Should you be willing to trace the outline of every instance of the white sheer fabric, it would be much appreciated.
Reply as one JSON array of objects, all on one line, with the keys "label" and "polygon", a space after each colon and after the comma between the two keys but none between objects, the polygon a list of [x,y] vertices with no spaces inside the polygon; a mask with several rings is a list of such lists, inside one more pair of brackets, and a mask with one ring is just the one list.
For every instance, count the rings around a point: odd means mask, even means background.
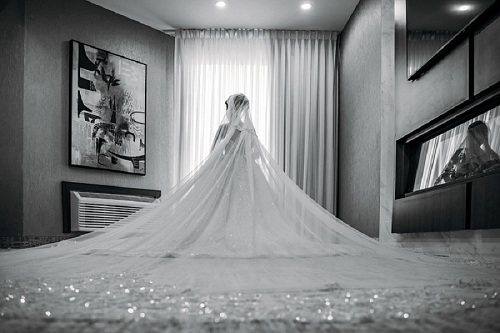
[{"label": "white sheer fabric", "polygon": [[338,140],[338,98],[337,33],[324,31],[320,32],[303,31],[299,32],[281,31],[273,31],[270,37],[272,45],[272,74],[271,111],[274,115],[272,130],[274,134],[271,146],[272,155],[288,176],[313,199],[330,212],[336,214],[336,204]]},{"label": "white sheer fabric", "polygon": [[415,182],[414,190],[420,190],[434,186],[436,182],[443,173],[452,159],[458,159],[458,152],[466,147],[466,141],[469,126],[474,122],[481,121],[485,123],[489,130],[488,141],[487,145],[495,152],[500,152],[500,107],[496,107],[430,140],[422,144]]},{"label": "white sheer fabric", "polygon": [[337,140],[337,32],[307,32],[256,30],[184,30],[176,34],[175,113],[176,163],[173,177],[177,181],[187,174],[206,157],[210,149],[211,139],[218,127],[213,119],[219,119],[223,111],[220,107],[227,96],[238,91],[244,92],[252,102],[252,115],[260,141],[285,172],[307,193],[330,212],[334,213],[336,208]]},{"label": "white sheer fabric", "polygon": [[[464,271],[462,265],[414,254],[379,243],[345,224],[326,211],[300,189],[273,160],[258,140],[249,113],[249,103],[245,96],[238,94],[227,99],[228,111],[215,140],[214,148],[204,162],[167,194],[159,207],[143,210],[131,217],[97,232],[52,245],[0,254],[0,278],[12,285],[36,290],[42,281],[47,288],[37,290],[51,301],[56,296],[49,286],[56,285],[71,289],[75,281],[82,284],[82,306],[88,296],[92,303],[105,305],[117,301],[124,303],[113,308],[113,315],[125,312],[125,306],[157,295],[190,293],[201,299],[204,295],[225,292],[272,292],[302,290],[328,290],[342,288],[393,288],[448,284],[460,279],[497,279],[497,270],[477,269]],[[55,304],[51,304],[50,312],[61,310],[68,301],[63,290],[63,297]],[[144,293],[139,288],[145,281],[150,281],[151,291]],[[125,275],[133,286],[121,284]]]},{"label": "white sheer fabric", "polygon": [[223,106],[227,96],[239,91],[244,92],[253,103],[254,116],[260,129],[259,136],[265,145],[266,140],[269,91],[269,81],[268,77],[270,50],[268,41],[264,40],[261,30],[183,30],[176,33],[175,62],[175,140],[176,144],[174,152],[175,160],[174,179],[176,183],[190,172],[206,158],[210,151],[210,146],[220,120],[224,114]]},{"label": "white sheer fabric", "polygon": [[114,226],[93,245],[93,251],[110,251],[128,256],[167,257],[191,257],[195,256],[223,258],[282,257],[352,254],[381,250],[374,240],[356,231],[327,212],[302,191],[279,167],[258,140],[249,112],[249,102],[244,94],[235,94],[226,101],[228,107],[227,112],[214,140],[213,149],[205,161],[196,168],[162,200],[162,204],[144,217]]},{"label": "white sheer fabric", "polygon": [[69,241],[61,242],[58,247],[53,249],[53,254],[78,255],[102,255],[114,257],[153,258],[208,258],[263,258],[282,257],[291,258],[313,256],[351,255],[387,251],[373,240],[334,217],[303,192],[281,169],[274,161],[258,139],[249,112],[249,102],[244,94],[235,94],[226,101],[227,112],[214,140],[213,149],[209,156],[165,196],[160,206],[149,211],[145,210],[137,215],[105,228],[102,233],[96,232],[79,238],[77,242]]}]

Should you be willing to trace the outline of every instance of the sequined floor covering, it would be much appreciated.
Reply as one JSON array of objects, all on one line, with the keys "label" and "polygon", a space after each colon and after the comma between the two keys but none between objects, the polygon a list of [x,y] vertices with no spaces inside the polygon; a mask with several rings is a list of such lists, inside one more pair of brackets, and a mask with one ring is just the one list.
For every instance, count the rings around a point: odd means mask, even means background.
[{"label": "sequined floor covering", "polygon": [[[441,285],[412,287],[374,288],[358,286],[347,288],[332,284],[320,289],[251,292],[247,291],[215,292],[206,293],[184,288],[177,285],[159,284],[140,274],[125,272],[95,276],[72,277],[66,280],[50,278],[25,277],[21,279],[3,279],[0,283],[0,332],[272,332],[500,332],[500,266],[493,264],[488,269],[498,272],[499,279],[467,279]],[[473,261],[463,261],[463,270],[472,270],[484,265]]]}]

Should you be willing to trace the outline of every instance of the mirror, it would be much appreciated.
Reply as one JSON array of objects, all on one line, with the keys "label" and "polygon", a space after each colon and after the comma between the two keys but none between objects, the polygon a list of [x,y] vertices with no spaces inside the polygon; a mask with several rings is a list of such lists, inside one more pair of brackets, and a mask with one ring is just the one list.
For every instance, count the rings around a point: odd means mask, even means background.
[{"label": "mirror", "polygon": [[407,12],[407,69],[409,78],[430,59],[447,43],[475,18],[495,2],[495,0],[406,0]]},{"label": "mirror", "polygon": [[414,185],[408,192],[416,191],[474,176],[480,175],[500,170],[500,106],[497,106],[464,122],[433,138],[422,143],[419,150]]}]

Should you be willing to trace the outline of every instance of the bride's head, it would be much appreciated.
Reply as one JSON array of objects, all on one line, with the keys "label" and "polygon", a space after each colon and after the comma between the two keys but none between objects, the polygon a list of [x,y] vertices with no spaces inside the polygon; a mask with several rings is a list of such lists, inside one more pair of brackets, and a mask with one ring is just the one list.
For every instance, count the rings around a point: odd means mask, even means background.
[{"label": "bride's head", "polygon": [[230,96],[225,103],[226,105],[226,113],[228,120],[232,123],[243,115],[248,111],[249,105],[249,101],[247,97],[243,94],[239,93],[240,94],[235,94]]}]

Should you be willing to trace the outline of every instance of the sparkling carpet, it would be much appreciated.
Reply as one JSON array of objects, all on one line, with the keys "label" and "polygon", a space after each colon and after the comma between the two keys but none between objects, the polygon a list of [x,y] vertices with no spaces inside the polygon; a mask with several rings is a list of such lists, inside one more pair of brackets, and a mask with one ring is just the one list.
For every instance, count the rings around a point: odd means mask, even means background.
[{"label": "sparkling carpet", "polygon": [[[0,332],[275,332],[500,332],[500,279],[477,280],[471,279],[443,285],[389,288],[343,288],[333,283],[321,289],[284,291],[202,293],[175,285],[161,284],[129,271],[121,273],[63,279],[27,277],[20,279],[0,281]],[[463,262],[464,271],[474,269],[475,262]],[[492,270],[497,271],[500,278],[500,268],[493,265]]]}]

